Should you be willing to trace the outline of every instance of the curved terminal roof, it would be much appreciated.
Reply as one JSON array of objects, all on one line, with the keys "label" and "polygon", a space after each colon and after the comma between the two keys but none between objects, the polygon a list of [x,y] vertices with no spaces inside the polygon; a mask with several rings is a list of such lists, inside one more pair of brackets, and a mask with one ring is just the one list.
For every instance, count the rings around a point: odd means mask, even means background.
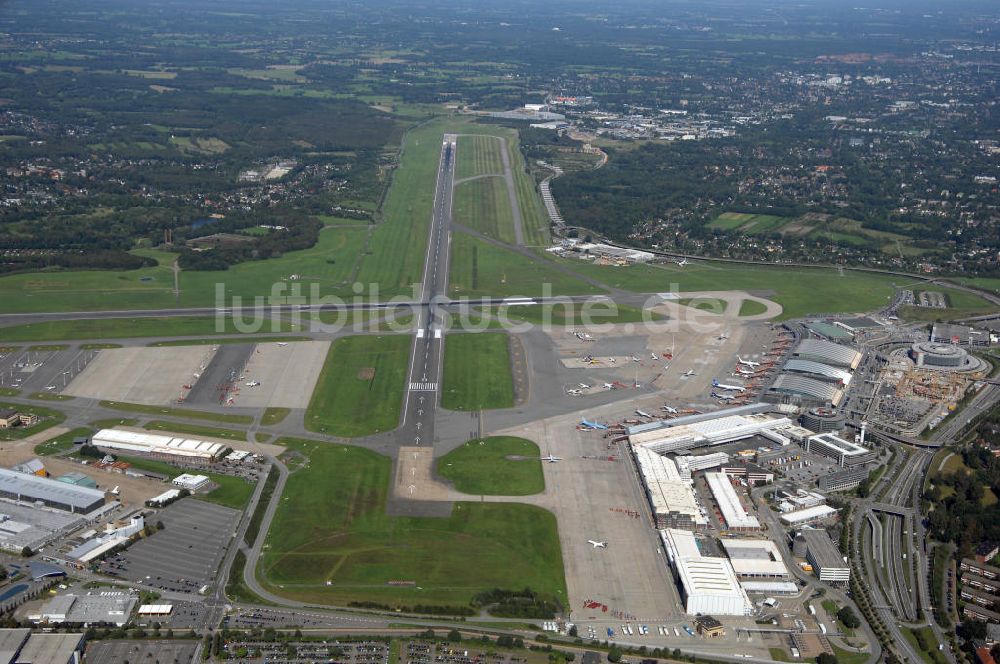
[{"label": "curved terminal roof", "polygon": [[839,402],[842,392],[836,385],[805,376],[790,374],[780,374],[772,385],[771,390],[782,393],[809,397],[826,401],[835,404]]},{"label": "curved terminal roof", "polygon": [[855,349],[847,346],[817,339],[803,339],[794,350],[792,355],[814,358],[832,364],[845,367],[855,368],[863,355]]},{"label": "curved terminal roof", "polygon": [[838,381],[845,385],[849,384],[852,377],[852,373],[840,367],[835,367],[815,361],[799,359],[791,359],[785,363],[783,370],[820,376]]}]

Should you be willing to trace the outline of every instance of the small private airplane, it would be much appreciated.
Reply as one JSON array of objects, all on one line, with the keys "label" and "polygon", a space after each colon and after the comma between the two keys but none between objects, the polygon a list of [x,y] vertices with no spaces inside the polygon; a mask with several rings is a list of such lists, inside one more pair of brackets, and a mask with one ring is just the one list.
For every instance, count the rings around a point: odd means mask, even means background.
[{"label": "small private airplane", "polygon": [[676,262],[677,265],[681,267],[685,266],[689,264],[689,262],[686,258],[681,259],[681,260]]},{"label": "small private airplane", "polygon": [[743,392],[746,388],[742,386],[731,385],[719,383],[717,379],[713,379],[712,383],[712,387],[726,391],[730,391]]},{"label": "small private airplane", "polygon": [[260,381],[252,380],[254,381],[249,381],[244,384],[248,387],[254,387],[259,386],[261,385]]},{"label": "small private airplane", "polygon": [[120,487],[116,485],[110,492],[112,495],[117,496],[120,494]]},{"label": "small private airplane", "polygon": [[605,383],[601,386],[606,390],[610,390],[615,389],[615,385],[612,383]]},{"label": "small private airplane", "polygon": [[568,395],[577,396],[581,396],[582,394],[582,390],[578,389],[568,389],[567,392]]},{"label": "small private airplane", "polygon": [[555,463],[559,461],[564,460],[560,457],[557,457],[551,454],[548,455],[539,459],[550,463]]},{"label": "small private airplane", "polygon": [[591,385],[583,383],[578,383],[578,388],[582,390],[585,389],[590,389]]},{"label": "small private airplane", "polygon": [[726,340],[730,337],[728,332],[725,332],[717,336],[718,341],[719,340]]},{"label": "small private airplane", "polygon": [[690,369],[680,375],[684,376],[682,377],[691,377],[696,375],[695,371],[692,369]]},{"label": "small private airplane", "polygon": [[760,366],[760,364],[762,363],[748,360],[743,360],[738,354],[737,358],[738,364],[744,365],[753,368]]},{"label": "small private airplane", "polygon": [[286,342],[279,342],[276,344],[280,347],[284,347],[288,345],[288,343]]},{"label": "small private airplane", "polygon": [[656,354],[657,353],[650,353],[652,361],[653,360],[657,360],[658,358]]},{"label": "small private airplane", "polygon": [[607,548],[607,542],[605,541],[588,540],[588,543],[593,546],[594,549],[601,548]]},{"label": "small private airplane", "polygon": [[676,414],[679,412],[676,408],[664,405],[660,409],[670,414]]}]

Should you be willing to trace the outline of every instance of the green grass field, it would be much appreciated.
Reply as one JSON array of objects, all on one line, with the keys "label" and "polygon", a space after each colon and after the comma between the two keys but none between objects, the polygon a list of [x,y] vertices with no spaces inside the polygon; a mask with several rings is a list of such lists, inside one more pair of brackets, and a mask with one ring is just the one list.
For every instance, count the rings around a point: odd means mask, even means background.
[{"label": "green grass field", "polygon": [[453,233],[452,238],[452,247],[449,277],[449,295],[454,296],[540,296],[544,294],[544,284],[551,284],[551,294],[562,295],[602,294],[604,291],[570,275],[562,273],[544,259],[533,260],[514,252],[491,244],[463,233]]},{"label": "green grass field", "polygon": [[263,426],[270,426],[278,424],[286,418],[290,412],[290,408],[276,407],[270,407],[265,409],[260,421]]},{"label": "green grass field", "polygon": [[517,589],[529,587],[566,605],[566,587],[555,518],[551,513],[529,505],[456,502],[451,516],[444,518],[395,517],[385,514],[392,469],[391,459],[364,449],[285,439],[287,447],[309,457],[308,464],[291,474],[267,538],[257,576],[271,592],[297,600],[333,604],[373,602],[390,606],[438,605],[463,607],[479,592],[494,587]]},{"label": "green grass field", "polygon": [[225,429],[207,426],[157,420],[153,420],[144,424],[142,427],[148,430],[169,432],[194,436],[204,436],[245,442],[247,438],[246,432],[230,429]]},{"label": "green grass field", "polygon": [[846,270],[841,277],[836,269],[827,267],[805,268],[770,266],[758,266],[699,260],[683,267],[675,266],[634,265],[625,267],[603,266],[566,260],[566,264],[576,271],[614,287],[637,292],[744,290],[772,299],[783,306],[784,312],[778,319],[794,318],[813,313],[867,312],[889,303],[894,292],[894,284],[904,282],[906,278]]},{"label": "green grass field", "polygon": [[[246,506],[253,492],[254,485],[241,478],[207,471],[199,470],[199,474],[205,475],[218,486],[207,494],[194,494],[196,499],[221,505],[241,510]],[[127,462],[138,469],[165,474],[172,478],[182,474],[184,470],[163,462],[143,457],[135,457],[121,456],[117,458]]]},{"label": "green grass field", "polygon": [[742,317],[755,316],[765,313],[767,310],[767,306],[758,301],[745,299],[741,302],[738,315]]},{"label": "green grass field", "polygon": [[516,196],[521,213],[523,237],[525,244],[529,246],[546,247],[551,243],[550,221],[534,179],[528,172],[519,145],[518,133],[512,131],[507,140],[511,166],[515,187]]},{"label": "green grass field", "polygon": [[[214,316],[180,316],[156,318],[57,320],[0,328],[0,341],[61,341],[77,339],[123,338],[189,336],[202,336],[216,334],[235,334],[239,332],[231,318],[224,318],[219,328]],[[282,319],[267,322],[266,332],[286,332],[295,330],[291,323]]]},{"label": "green grass field", "polygon": [[305,416],[305,426],[312,431],[347,437],[363,436],[394,429],[399,421],[401,404],[404,392],[411,339],[408,335],[393,336],[355,336],[338,339],[331,346]]},{"label": "green grass field", "polygon": [[708,223],[708,228],[731,231],[735,230],[755,216],[751,214],[730,212],[724,212]]},{"label": "green grass field", "polygon": [[40,456],[47,456],[70,451],[74,448],[73,439],[80,437],[89,437],[94,433],[93,429],[86,427],[79,427],[71,430],[45,442],[35,446],[34,453]]},{"label": "green grass field", "polygon": [[448,336],[445,343],[443,379],[441,398],[442,407],[453,410],[471,411],[484,409],[507,408],[514,405],[513,382],[511,370],[508,334],[501,332],[454,334]]},{"label": "green grass field", "polygon": [[[124,271],[51,271],[15,275],[0,278],[0,296],[9,312],[70,311],[94,311],[108,309],[141,309],[207,306],[215,305],[216,284],[222,284],[227,296],[252,297],[256,295],[269,296],[272,292],[283,298],[294,285],[306,295],[314,283],[322,294],[350,295],[348,281],[362,256],[367,230],[363,227],[353,228],[326,228],[321,232],[319,242],[312,248],[289,252],[278,258],[241,263],[221,272],[182,271],[180,277],[180,297],[176,300],[173,293],[172,255],[165,252],[135,252],[157,258],[161,263],[156,267]],[[290,281],[291,275],[297,275],[297,281]]]},{"label": "green grass field", "polygon": [[921,291],[942,293],[946,296],[947,307],[943,309],[938,308],[909,306],[900,307],[898,314],[903,320],[924,321],[942,321],[991,313],[997,311],[998,307],[978,295],[956,289],[935,287],[926,289],[916,284],[912,289],[918,297]]},{"label": "green grass field", "polygon": [[515,243],[515,235],[512,212],[504,179],[497,177],[488,177],[469,181],[458,185],[455,189],[453,205],[453,220],[457,223],[475,229],[488,236],[509,244]]},{"label": "green grass field", "polygon": [[483,135],[463,135],[458,138],[456,153],[455,176],[456,180],[487,174],[503,174],[503,168],[500,151],[502,143],[494,137]]},{"label": "green grass field", "polygon": [[104,400],[99,403],[102,407],[120,411],[160,416],[171,416],[180,418],[210,421],[232,424],[251,424],[253,420],[252,416],[227,413],[221,413],[139,404]]},{"label": "green grass field", "polygon": [[[514,437],[489,437],[482,440],[474,440],[466,443],[438,459],[436,467],[438,475],[452,482],[457,490],[470,495],[499,495],[516,496],[536,494],[544,490],[544,479],[538,446],[530,440]],[[508,457],[526,457],[523,459],[512,459]]]}]

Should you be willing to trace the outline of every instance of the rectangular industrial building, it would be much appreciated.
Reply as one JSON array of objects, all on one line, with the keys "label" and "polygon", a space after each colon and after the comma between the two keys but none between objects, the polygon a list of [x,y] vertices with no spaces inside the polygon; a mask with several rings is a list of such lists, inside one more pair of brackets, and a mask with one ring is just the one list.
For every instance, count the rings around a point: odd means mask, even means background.
[{"label": "rectangular industrial building", "polygon": [[84,634],[80,633],[49,634],[33,633],[27,628],[0,629],[0,664],[76,664],[81,661],[80,656],[84,640]]},{"label": "rectangular industrial building", "polygon": [[784,580],[789,578],[790,574],[783,561],[781,553],[776,544],[768,539],[747,539],[721,538],[720,541],[732,565],[735,572],[741,581],[752,579]]},{"label": "rectangular industrial building", "polygon": [[727,559],[702,556],[693,532],[676,529],[661,530],[661,536],[685,606],[686,613],[690,615],[708,614],[744,616],[752,614],[753,606],[739,582],[731,564]]},{"label": "rectangular industrial building", "polygon": [[801,526],[830,518],[836,515],[838,510],[827,505],[819,505],[800,510],[796,510],[781,514],[780,519],[785,525],[792,526]]},{"label": "rectangular industrial building", "polygon": [[70,484],[51,479],[0,468],[0,496],[24,503],[35,503],[74,513],[87,514],[102,506],[105,501],[105,492],[98,490]]},{"label": "rectangular industrial building", "polygon": [[871,471],[868,467],[862,466],[857,466],[852,468],[848,468],[820,477],[817,482],[818,488],[825,491],[832,492],[849,490],[855,488],[868,477]]},{"label": "rectangular industrial building", "polygon": [[722,410],[712,413],[692,415],[627,427],[626,432],[632,445],[645,447],[662,454],[673,451],[724,444],[747,438],[789,425],[791,421],[784,417],[771,417],[761,413],[772,406],[765,404],[752,404],[745,406]]},{"label": "rectangular industrial building", "polygon": [[29,616],[29,620],[40,623],[56,624],[65,623],[86,625],[105,624],[123,625],[127,623],[138,600],[134,594],[116,591],[104,591],[85,595],[75,595],[71,594],[55,597],[44,604],[40,614]]},{"label": "rectangular industrial building", "polygon": [[704,474],[709,487],[722,515],[726,528],[739,531],[759,530],[761,526],[757,518],[748,513],[731,483],[729,476],[721,472],[714,472]]},{"label": "rectangular industrial building", "polygon": [[700,510],[691,486],[682,480],[673,461],[642,447],[638,447],[633,449],[657,528],[675,527],[692,529],[705,524],[706,520]]},{"label": "rectangular industrial building", "polygon": [[137,453],[152,456],[182,458],[210,461],[218,460],[232,449],[220,443],[155,434],[115,429],[103,429],[92,437],[92,444],[101,449],[127,453]]},{"label": "rectangular industrial building", "polygon": [[813,567],[815,573],[820,580],[832,583],[847,583],[850,579],[850,566],[845,562],[841,553],[825,530],[808,529],[803,531],[807,549],[806,558]]},{"label": "rectangular industrial building", "polygon": [[832,433],[823,433],[808,437],[804,446],[805,451],[828,457],[833,460],[841,467],[854,467],[872,462],[876,459],[876,454],[873,450],[844,439]]}]

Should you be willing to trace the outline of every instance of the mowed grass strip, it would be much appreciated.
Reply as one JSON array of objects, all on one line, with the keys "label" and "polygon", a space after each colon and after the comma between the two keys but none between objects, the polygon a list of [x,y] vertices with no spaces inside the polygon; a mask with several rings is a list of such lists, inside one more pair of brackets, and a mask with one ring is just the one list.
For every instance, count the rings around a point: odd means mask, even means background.
[{"label": "mowed grass strip", "polygon": [[523,255],[494,245],[464,233],[459,232],[452,235],[452,246],[449,275],[449,296],[494,296],[498,297],[517,296],[541,296],[546,294],[546,283],[552,295],[604,294],[603,290],[558,270],[550,261],[540,257],[534,260]]},{"label": "mowed grass strip", "polygon": [[501,332],[450,334],[445,341],[443,382],[441,400],[442,407],[453,410],[471,411],[485,409],[508,408],[514,405],[513,383],[508,334]]},{"label": "mowed grass strip", "polygon": [[512,245],[515,241],[512,212],[505,182],[501,177],[487,177],[461,183],[455,187],[453,206],[453,220],[457,223],[475,229],[488,236]]},{"label": "mowed grass strip", "polygon": [[501,155],[502,143],[496,137],[485,135],[463,135],[458,138],[456,153],[455,175],[456,179],[460,179],[487,174],[503,174],[503,167]]},{"label": "mowed grass strip", "polygon": [[393,429],[398,425],[408,366],[411,337],[406,335],[380,336],[367,335],[347,337],[336,340],[331,346],[306,413],[305,424],[309,431],[347,437],[359,437]]},{"label": "mowed grass strip", "polygon": [[767,306],[759,301],[747,299],[743,299],[741,303],[738,315],[741,317],[754,316],[761,315],[767,311]]},{"label": "mowed grass strip", "polygon": [[100,401],[101,407],[114,410],[153,415],[212,421],[233,424],[252,424],[253,420],[252,416],[227,413],[219,413],[213,412],[164,407],[159,406],[106,400]]},{"label": "mowed grass strip", "polygon": [[[217,334],[234,334],[239,332],[231,318],[225,318],[219,321],[213,316],[179,316],[175,317],[154,317],[68,320],[57,320],[0,328],[0,341],[61,341],[77,339],[106,339],[150,337],[199,336]],[[281,319],[275,319],[274,324],[268,319],[264,331],[275,332],[287,332],[293,329],[289,322]]]},{"label": "mowed grass strip", "polygon": [[437,474],[452,482],[457,490],[467,494],[520,496],[541,493],[544,489],[544,479],[538,446],[532,441],[518,437],[498,436],[468,442],[438,459],[437,464]]},{"label": "mowed grass strip", "polygon": [[392,471],[392,460],[366,449],[282,438],[287,448],[307,457],[309,462],[290,475],[266,540],[257,576],[271,592],[301,601],[345,605],[354,602],[373,602],[393,607],[412,607],[417,605],[466,606],[476,593],[493,588],[521,589],[527,586],[566,607],[566,586],[555,517],[550,512],[530,505],[457,502],[450,517],[391,517],[385,512]]},{"label": "mowed grass strip", "polygon": [[146,430],[160,431],[195,436],[201,436],[246,442],[247,438],[246,432],[230,429],[225,429],[207,426],[157,420],[153,420],[143,425]]}]

